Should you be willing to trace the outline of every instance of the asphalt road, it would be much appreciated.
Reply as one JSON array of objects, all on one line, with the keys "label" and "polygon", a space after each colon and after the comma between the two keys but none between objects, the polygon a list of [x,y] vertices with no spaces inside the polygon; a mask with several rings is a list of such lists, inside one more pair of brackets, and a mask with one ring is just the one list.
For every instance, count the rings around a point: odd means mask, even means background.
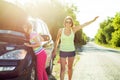
[{"label": "asphalt road", "polygon": [[[73,77],[72,80],[120,80],[120,51],[118,51],[111,49],[105,48],[98,46],[93,43],[89,43],[83,47],[83,52],[79,52],[80,55],[80,59],[77,63],[73,69],[74,69],[73,73]],[[69,80],[67,78],[67,75],[65,80]]]},{"label": "asphalt road", "polygon": [[[73,68],[73,75],[72,80],[120,80],[120,51],[115,50],[111,49],[98,46],[93,43],[88,43],[87,45],[83,46],[82,50],[83,48],[82,52],[78,52],[78,55],[76,55],[80,58],[77,62]],[[67,70],[66,72],[65,79],[63,80],[68,80],[67,74]],[[59,80],[59,78],[53,79],[52,78],[49,80]],[[58,69],[60,68],[58,68],[56,74],[59,74],[59,70]],[[53,75],[54,78],[57,76]],[[57,68],[56,66],[55,68]],[[54,71],[53,73],[55,73]]]}]

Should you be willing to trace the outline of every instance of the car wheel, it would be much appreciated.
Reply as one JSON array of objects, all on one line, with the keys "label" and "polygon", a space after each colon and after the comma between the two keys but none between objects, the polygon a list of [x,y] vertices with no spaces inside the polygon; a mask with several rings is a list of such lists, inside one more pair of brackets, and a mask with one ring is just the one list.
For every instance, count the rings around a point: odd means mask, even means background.
[{"label": "car wheel", "polygon": [[30,76],[31,74],[30,79],[31,80],[36,80],[36,72],[35,67],[32,67],[31,72]]},{"label": "car wheel", "polygon": [[28,80],[37,80],[37,77],[35,65],[31,66],[31,67],[28,74]]},{"label": "car wheel", "polygon": [[48,66],[46,70],[48,75],[51,75],[53,67],[53,60],[51,59],[49,64],[49,68]]}]

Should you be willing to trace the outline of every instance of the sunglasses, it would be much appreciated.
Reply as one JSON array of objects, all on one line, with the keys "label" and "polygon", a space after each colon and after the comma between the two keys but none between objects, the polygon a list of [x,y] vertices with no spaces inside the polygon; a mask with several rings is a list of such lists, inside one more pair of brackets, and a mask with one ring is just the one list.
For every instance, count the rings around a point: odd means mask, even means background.
[{"label": "sunglasses", "polygon": [[71,21],[65,21],[65,23],[69,24],[73,24],[72,23]]}]

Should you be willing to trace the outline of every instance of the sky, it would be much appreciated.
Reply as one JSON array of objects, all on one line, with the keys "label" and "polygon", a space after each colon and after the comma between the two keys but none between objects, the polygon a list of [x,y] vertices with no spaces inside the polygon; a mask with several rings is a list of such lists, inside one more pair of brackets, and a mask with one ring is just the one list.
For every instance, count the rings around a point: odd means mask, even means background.
[{"label": "sky", "polygon": [[[63,3],[73,4],[77,7],[78,11],[78,13],[76,13],[77,19],[80,23],[81,24],[88,21],[93,19],[94,17],[99,16],[99,18],[93,23],[89,25],[84,28],[83,27],[83,32],[88,36],[92,38],[94,38],[94,37],[96,34],[99,28],[99,23],[103,22],[106,18],[107,20],[107,17],[114,17],[116,13],[116,12],[120,12],[120,0],[58,0]],[[35,2],[32,0],[22,0],[23,5],[25,2],[26,1],[30,1]],[[13,2],[17,0],[6,0],[9,1],[13,1]],[[44,0],[46,1],[51,1],[49,0]],[[43,0],[39,0],[42,1],[43,1]]]},{"label": "sky", "polygon": [[120,0],[66,0],[66,2],[71,4],[72,3],[76,6],[77,6],[79,12],[75,15],[77,15],[77,19],[80,23],[81,24],[88,21],[93,19],[95,16],[99,16],[99,18],[93,23],[89,25],[84,28],[83,27],[83,32],[88,36],[92,38],[94,37],[97,32],[99,28],[99,23],[107,19],[107,17],[114,17],[116,13],[116,12],[120,12]]}]

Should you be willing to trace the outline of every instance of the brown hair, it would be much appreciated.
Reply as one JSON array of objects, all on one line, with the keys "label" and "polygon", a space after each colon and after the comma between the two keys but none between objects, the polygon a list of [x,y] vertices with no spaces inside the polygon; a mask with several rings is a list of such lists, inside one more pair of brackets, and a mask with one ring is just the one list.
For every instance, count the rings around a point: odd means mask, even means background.
[{"label": "brown hair", "polygon": [[71,27],[73,27],[73,18],[70,16],[66,16],[68,17],[65,17],[63,25],[65,26],[66,22],[66,20],[71,20],[72,23]]},{"label": "brown hair", "polygon": [[33,27],[31,23],[30,22],[26,22],[26,24],[24,24],[23,29],[24,27],[24,31],[28,39],[30,39],[30,34],[32,31]]}]

